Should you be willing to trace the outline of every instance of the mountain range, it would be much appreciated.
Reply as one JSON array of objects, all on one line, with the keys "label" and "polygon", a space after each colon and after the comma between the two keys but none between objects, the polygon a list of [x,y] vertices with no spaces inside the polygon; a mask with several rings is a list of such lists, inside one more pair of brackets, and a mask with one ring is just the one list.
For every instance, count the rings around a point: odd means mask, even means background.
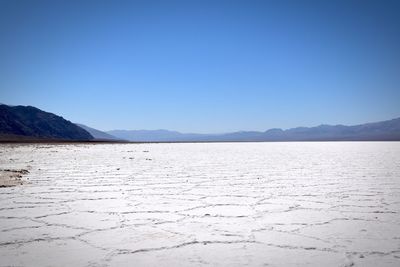
[{"label": "mountain range", "polygon": [[194,134],[192,133],[186,134],[174,131],[160,130],[149,131],[147,130],[134,130],[130,131],[124,130],[117,130],[109,131],[108,133],[119,138],[131,141],[142,142],[226,142],[230,141],[235,142],[268,141],[381,141],[400,141],[400,118],[397,119],[351,126],[339,125],[322,125],[314,127],[298,127],[285,130],[281,129],[270,129],[264,132],[252,131],[244,131],[221,134]]},{"label": "mountain range", "polygon": [[12,140],[16,141],[23,140],[59,140],[82,141],[120,141],[143,142],[244,142],[267,141],[400,141],[400,118],[385,121],[348,126],[344,125],[322,125],[314,127],[298,127],[285,130],[281,129],[270,129],[264,132],[254,131],[244,131],[220,134],[209,134],[181,133],[176,131],[162,130],[114,130],[106,132],[98,130],[82,124],[74,123],[54,114],[46,112],[31,106],[11,106],[0,104],[0,140],[5,141]]}]

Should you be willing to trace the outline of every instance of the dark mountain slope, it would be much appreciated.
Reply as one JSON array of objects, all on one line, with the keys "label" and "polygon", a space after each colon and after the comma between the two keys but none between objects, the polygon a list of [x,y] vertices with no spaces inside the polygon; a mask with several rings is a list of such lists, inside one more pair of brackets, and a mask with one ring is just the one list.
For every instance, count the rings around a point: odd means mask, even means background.
[{"label": "dark mountain slope", "polygon": [[0,138],[4,140],[20,136],[22,138],[26,140],[30,138],[35,139],[79,140],[84,141],[93,139],[93,136],[85,130],[57,115],[43,111],[37,108],[30,106],[16,106],[0,105]]}]

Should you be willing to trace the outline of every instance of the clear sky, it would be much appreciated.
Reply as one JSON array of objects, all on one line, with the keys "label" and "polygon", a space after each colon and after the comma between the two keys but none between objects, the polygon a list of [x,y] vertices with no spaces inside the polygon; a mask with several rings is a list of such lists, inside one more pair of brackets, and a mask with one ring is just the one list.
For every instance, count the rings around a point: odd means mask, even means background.
[{"label": "clear sky", "polygon": [[400,116],[400,1],[277,1],[217,1],[70,1],[0,0],[0,102],[12,105],[31,105],[60,115],[70,120],[103,130],[120,129],[167,129],[185,132],[213,133],[240,130],[264,130],[275,127],[315,126],[322,123],[335,124],[354,124],[389,119]]}]

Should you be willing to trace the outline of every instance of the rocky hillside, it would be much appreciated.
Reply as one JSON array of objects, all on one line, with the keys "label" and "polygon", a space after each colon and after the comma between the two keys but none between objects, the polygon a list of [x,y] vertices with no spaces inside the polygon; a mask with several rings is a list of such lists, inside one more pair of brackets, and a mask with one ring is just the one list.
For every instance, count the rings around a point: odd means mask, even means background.
[{"label": "rocky hillside", "polygon": [[10,106],[2,104],[0,107],[0,140],[28,140],[33,139],[66,140],[75,140],[83,141],[92,140],[93,136],[85,130],[60,116],[47,112],[31,106]]}]

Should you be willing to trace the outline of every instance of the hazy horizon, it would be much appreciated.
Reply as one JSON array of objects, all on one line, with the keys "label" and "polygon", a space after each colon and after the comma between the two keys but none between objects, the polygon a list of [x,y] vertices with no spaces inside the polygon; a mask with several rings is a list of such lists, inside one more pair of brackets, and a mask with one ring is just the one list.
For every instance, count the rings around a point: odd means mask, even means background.
[{"label": "hazy horizon", "polygon": [[398,1],[334,1],[330,2],[310,1],[116,1],[33,1],[0,1],[0,102],[11,105],[31,105],[79,123],[104,131],[119,129],[164,129],[186,133],[221,133],[239,131],[263,131],[273,128],[286,129],[301,126],[310,127],[322,124],[337,124],[352,125],[387,120],[400,117],[400,74],[400,22]]},{"label": "hazy horizon", "polygon": [[[389,121],[393,120],[400,119],[400,115],[399,117],[391,118],[385,120],[379,121],[370,121],[349,125],[340,123],[336,124],[321,123],[317,125],[309,125],[311,126],[299,125],[293,127],[283,128],[278,126],[262,130],[253,130],[241,129],[232,131],[224,132],[184,132],[171,129],[156,128],[152,129],[124,128],[119,128],[107,130],[103,129],[95,128],[90,125],[83,124],[79,122],[71,122],[80,126],[81,125],[108,133],[108,132],[121,131],[134,131],[153,132],[160,131],[175,132],[183,134],[197,134],[206,135],[208,134],[213,135],[217,135],[233,133],[238,132],[264,132],[270,130],[276,129],[280,129],[284,131],[287,130],[297,128],[304,128],[302,127],[310,128],[317,127],[325,125],[334,126],[354,126],[367,124],[372,123],[377,123],[385,121]],[[0,105],[15,106],[25,106],[23,105],[10,105],[0,102]],[[48,111],[43,110],[47,113]],[[69,118],[63,118],[68,119]],[[30,105],[25,105],[28,106]],[[59,114],[54,114],[57,115]]]},{"label": "hazy horizon", "polygon": [[[235,131],[223,132],[183,132],[172,129],[164,129],[160,128],[148,129],[139,129],[131,128],[133,129],[127,128],[115,129],[107,130],[97,129],[105,132],[118,131],[166,131],[177,132],[187,134],[222,134],[236,132],[253,132],[251,131],[264,132],[273,129],[279,129],[286,130],[294,128],[303,127],[317,127],[323,125],[328,125],[335,126],[339,125],[348,126],[352,126],[371,123],[380,122],[382,121],[368,121],[366,122],[357,123],[350,125],[340,123],[336,124],[321,123],[316,125],[311,125],[307,126],[303,125],[298,125],[293,127],[283,128],[278,126],[276,127],[272,127],[262,130],[254,130],[240,129]],[[389,121],[391,120],[400,118],[400,116],[392,118],[389,118],[383,121]],[[89,127],[94,128],[89,125],[84,125]]]}]

